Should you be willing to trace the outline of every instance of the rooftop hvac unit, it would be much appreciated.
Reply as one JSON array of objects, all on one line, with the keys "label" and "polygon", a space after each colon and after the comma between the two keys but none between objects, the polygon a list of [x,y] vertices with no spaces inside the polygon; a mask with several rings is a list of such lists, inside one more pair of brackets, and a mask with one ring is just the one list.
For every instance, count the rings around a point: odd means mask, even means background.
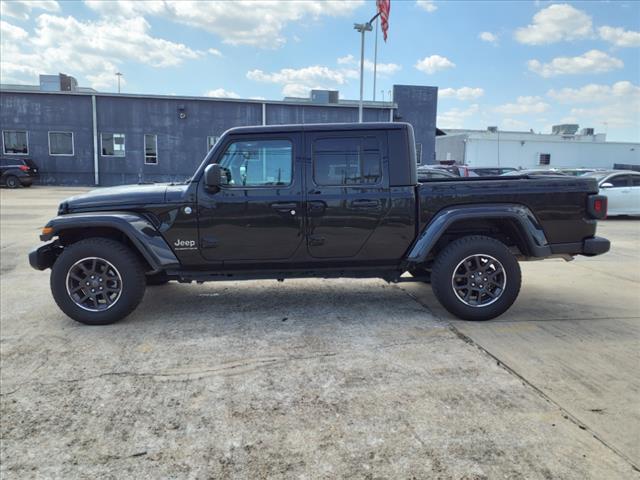
[{"label": "rooftop hvac unit", "polygon": [[339,91],[335,90],[311,90],[311,99],[312,103],[337,104],[339,101]]},{"label": "rooftop hvac unit", "polygon": [[578,124],[561,124],[557,125],[552,125],[552,134],[557,135],[575,135],[578,130],[579,126]]}]

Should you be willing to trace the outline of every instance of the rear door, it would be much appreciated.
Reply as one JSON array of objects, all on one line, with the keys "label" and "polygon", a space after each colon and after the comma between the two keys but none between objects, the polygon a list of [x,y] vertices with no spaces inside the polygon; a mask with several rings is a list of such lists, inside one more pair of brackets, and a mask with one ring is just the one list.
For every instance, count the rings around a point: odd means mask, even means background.
[{"label": "rear door", "polygon": [[356,257],[389,209],[389,190],[387,140],[385,130],[357,130],[342,132],[305,132],[305,156],[309,159],[306,170],[307,244],[309,255],[314,258],[325,258],[348,259]]}]

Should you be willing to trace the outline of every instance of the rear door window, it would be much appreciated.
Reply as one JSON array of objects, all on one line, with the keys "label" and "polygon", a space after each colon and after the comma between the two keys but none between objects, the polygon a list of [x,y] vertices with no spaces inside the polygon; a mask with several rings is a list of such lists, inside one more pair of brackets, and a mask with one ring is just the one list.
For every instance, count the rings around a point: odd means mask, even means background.
[{"label": "rear door window", "polygon": [[380,183],[382,179],[381,148],[378,140],[375,136],[319,138],[313,142],[313,176],[316,185],[327,186],[371,185]]}]

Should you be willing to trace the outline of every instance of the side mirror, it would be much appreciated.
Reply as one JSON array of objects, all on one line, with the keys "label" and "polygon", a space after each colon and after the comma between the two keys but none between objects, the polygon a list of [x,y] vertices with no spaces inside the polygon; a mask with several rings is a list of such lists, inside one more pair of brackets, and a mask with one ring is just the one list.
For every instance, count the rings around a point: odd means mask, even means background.
[{"label": "side mirror", "polygon": [[204,175],[204,182],[207,189],[212,190],[219,190],[221,183],[221,169],[220,165],[216,163],[212,163],[205,168]]},{"label": "side mirror", "polygon": [[604,188],[604,189],[608,188],[612,188],[613,186],[613,184],[608,182],[606,182],[602,184],[601,183],[600,188]]}]

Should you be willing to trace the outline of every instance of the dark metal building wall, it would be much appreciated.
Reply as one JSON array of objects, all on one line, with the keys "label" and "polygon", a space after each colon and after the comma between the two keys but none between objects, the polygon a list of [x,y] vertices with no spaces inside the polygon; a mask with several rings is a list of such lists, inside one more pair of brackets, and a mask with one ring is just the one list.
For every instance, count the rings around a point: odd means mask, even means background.
[{"label": "dark metal building wall", "polygon": [[423,164],[435,163],[435,139],[437,104],[437,87],[423,86],[399,85],[394,85],[393,90],[393,100],[398,106],[394,121],[401,121],[411,123],[414,129],[416,143],[421,145]]},{"label": "dark metal building wall", "polygon": [[[33,159],[40,168],[40,182],[46,184],[75,185],[92,185],[94,178],[93,155],[92,112],[91,96],[51,95],[0,92],[0,126],[2,130],[26,130],[28,134],[28,157]],[[48,131],[69,131],[74,133],[74,156],[49,156]]]},{"label": "dark metal building wall", "polygon": [[[181,181],[191,176],[207,152],[207,136],[219,136],[230,127],[262,124],[262,104],[253,103],[145,98],[107,97],[97,97],[97,106],[99,146],[101,133],[125,133],[126,157],[99,156],[100,185],[116,185],[143,182]],[[157,134],[158,160],[157,165],[144,165],[144,134]],[[178,116],[182,112],[185,118]]]},{"label": "dark metal building wall", "polygon": [[[129,183],[179,181],[188,178],[207,153],[207,136],[219,136],[230,127],[262,124],[263,103],[196,99],[96,95],[98,150],[101,150],[100,133],[125,133],[125,157],[98,156],[100,185],[119,185]],[[64,185],[94,185],[94,168],[91,95],[55,94],[2,91],[0,95],[0,122],[2,129],[23,129],[29,131],[29,155],[41,169],[41,183]],[[423,142],[423,151],[434,152],[434,144],[436,87],[401,87],[395,90],[398,104],[397,120],[408,121],[414,125],[417,142]],[[277,124],[344,122],[357,122],[358,107],[266,103],[266,124]],[[48,131],[70,131],[74,133],[74,156],[50,156],[48,148]],[[144,165],[144,134],[157,134],[158,165]],[[389,121],[389,108],[364,108],[364,121]],[[417,97],[410,91],[414,89],[423,89]],[[180,112],[186,115],[180,119]]]}]

